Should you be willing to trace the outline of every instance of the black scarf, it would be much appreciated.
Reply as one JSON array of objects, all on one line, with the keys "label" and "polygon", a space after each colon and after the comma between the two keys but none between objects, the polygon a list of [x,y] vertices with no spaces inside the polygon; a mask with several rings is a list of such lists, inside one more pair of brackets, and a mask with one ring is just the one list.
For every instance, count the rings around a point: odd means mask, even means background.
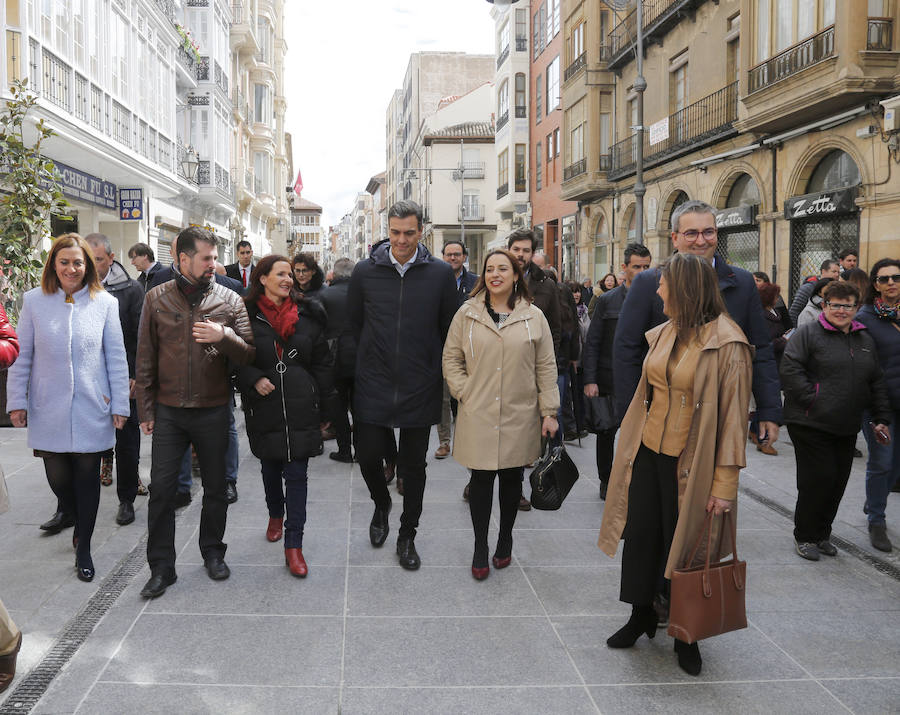
[{"label": "black scarf", "polygon": [[202,299],[210,287],[212,283],[206,280],[194,281],[185,276],[173,264],[173,271],[175,275],[176,285],[185,297],[189,305],[192,307],[196,306]]}]

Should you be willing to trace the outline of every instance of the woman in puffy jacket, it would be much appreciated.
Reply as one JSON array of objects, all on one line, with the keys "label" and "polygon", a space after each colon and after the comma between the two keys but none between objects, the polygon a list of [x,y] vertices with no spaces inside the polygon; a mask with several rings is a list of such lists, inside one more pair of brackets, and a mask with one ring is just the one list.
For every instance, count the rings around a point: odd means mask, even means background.
[{"label": "woman in puffy jacket", "polygon": [[818,319],[800,326],[788,341],[781,363],[781,382],[785,396],[784,419],[795,450],[798,495],[796,504],[794,534],[797,553],[805,559],[817,561],[822,553],[833,557],[838,551],[830,540],[831,529],[851,471],[857,433],[865,410],[871,414],[872,430],[880,444],[889,444],[891,411],[874,341],[865,325],[855,320],[860,294],[852,283],[832,281],[823,290],[823,310]]},{"label": "woman in puffy jacket", "polygon": [[324,397],[333,415],[333,388],[332,361],[325,337],[326,313],[318,302],[296,294],[290,259],[279,255],[270,255],[261,259],[251,276],[249,290],[245,301],[253,332],[256,354],[254,362],[238,369],[237,375],[251,451],[260,461],[269,519],[266,536],[271,543],[284,537],[285,561],[292,575],[304,578],[309,571],[301,548],[306,517],[308,458],[321,454],[323,450],[319,419]]}]

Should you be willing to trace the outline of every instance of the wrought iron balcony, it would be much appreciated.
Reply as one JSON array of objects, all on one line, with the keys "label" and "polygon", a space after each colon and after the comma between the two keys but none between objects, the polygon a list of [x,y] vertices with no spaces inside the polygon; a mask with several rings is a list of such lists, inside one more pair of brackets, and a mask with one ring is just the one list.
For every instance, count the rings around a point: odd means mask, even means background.
[{"label": "wrought iron balcony", "polygon": [[586,157],[579,160],[564,168],[563,173],[563,181],[567,181],[586,172]]},{"label": "wrought iron balcony", "polygon": [[254,180],[253,173],[250,169],[245,169],[244,174],[244,187],[247,192],[254,192]]},{"label": "wrought iron balcony", "polygon": [[215,163],[215,185],[218,190],[227,195],[231,194],[230,176],[228,171],[217,163]]},{"label": "wrought iron balcony", "polygon": [[500,185],[497,189],[497,198],[498,200],[502,198],[507,195],[508,195],[509,191],[509,183],[507,182]]},{"label": "wrought iron balcony", "polygon": [[[648,168],[676,156],[690,152],[737,133],[732,124],[737,119],[738,97],[738,83],[734,82],[675,113],[668,117],[669,131],[668,138],[651,146],[649,142],[649,134],[645,131],[643,149],[644,167]],[[610,180],[616,180],[635,171],[637,156],[636,134],[611,146],[608,172]]]},{"label": "wrought iron balcony", "polygon": [[890,51],[892,48],[892,28],[893,20],[889,18],[869,18],[868,22],[867,37],[867,50],[882,51]]},{"label": "wrought iron balcony", "polygon": [[527,118],[527,106],[515,106],[515,118]]},{"label": "wrought iron balcony", "polygon": [[210,60],[209,56],[201,56],[196,69],[196,76],[198,81],[209,81],[210,75]]},{"label": "wrought iron balcony", "polygon": [[190,76],[195,77],[196,75],[196,61],[195,56],[184,48],[183,44],[178,44],[176,56],[179,62],[187,71]]},{"label": "wrought iron balcony", "polygon": [[[705,0],[643,0],[643,29],[645,41],[649,42],[661,38],[672,27],[682,20],[684,13],[702,4]],[[607,42],[609,49],[608,63],[614,68],[629,61],[633,55],[636,43],[636,13],[633,9],[608,35]]]},{"label": "wrought iron balcony", "polygon": [[582,69],[586,66],[586,52],[582,52],[565,70],[564,75],[564,81],[567,81],[578,73]]},{"label": "wrought iron balcony", "polygon": [[527,51],[527,46],[528,42],[527,38],[516,38],[515,42],[516,44],[516,51],[521,52]]},{"label": "wrought iron balcony", "polygon": [[257,196],[262,194],[263,190],[262,181],[259,177],[254,177],[253,182],[254,180],[254,192]]},{"label": "wrought iron balcony", "polygon": [[789,48],[769,59],[757,65],[749,70],[749,94],[795,74],[806,68],[834,55],[834,26],[830,26],[824,30]]},{"label": "wrought iron balcony", "polygon": [[501,51],[497,59],[496,66],[498,70],[501,67],[510,54],[510,48],[507,44]]},{"label": "wrought iron balcony", "polygon": [[158,7],[168,19],[174,22],[175,18],[175,5],[174,0],[155,0],[155,3]]},{"label": "wrought iron balcony", "polygon": [[496,131],[498,131],[509,122],[509,111],[507,110],[501,114],[497,121],[496,127]]},{"label": "wrought iron balcony", "polygon": [[228,77],[218,62],[214,62],[214,78],[216,83],[225,95],[228,95],[229,84]]},{"label": "wrought iron balcony", "polygon": [[211,183],[211,162],[207,160],[201,160],[199,163],[197,183],[202,186],[209,186]]},{"label": "wrought iron balcony", "polygon": [[249,106],[242,92],[236,87],[232,89],[232,105],[235,110],[245,121],[249,120]]},{"label": "wrought iron balcony", "polygon": [[607,172],[610,170],[611,162],[611,155],[608,153],[602,154],[599,155],[599,170],[603,172]]},{"label": "wrought iron balcony", "polygon": [[[467,179],[482,179],[485,175],[485,162],[463,161],[463,174],[462,178]],[[459,172],[458,171],[453,174],[458,177]]]},{"label": "wrought iron balcony", "polygon": [[462,204],[458,206],[458,220],[463,221],[484,221],[485,209],[484,205]]}]

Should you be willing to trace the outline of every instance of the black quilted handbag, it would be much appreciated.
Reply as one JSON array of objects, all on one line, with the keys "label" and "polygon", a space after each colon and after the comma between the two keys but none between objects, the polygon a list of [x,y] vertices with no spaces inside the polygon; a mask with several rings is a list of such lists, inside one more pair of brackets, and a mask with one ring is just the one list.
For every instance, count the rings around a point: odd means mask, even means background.
[{"label": "black quilted handbag", "polygon": [[531,474],[529,480],[532,488],[531,501],[534,508],[541,510],[558,510],[566,497],[579,477],[578,469],[565,450],[564,445],[552,446],[546,439],[543,454]]}]

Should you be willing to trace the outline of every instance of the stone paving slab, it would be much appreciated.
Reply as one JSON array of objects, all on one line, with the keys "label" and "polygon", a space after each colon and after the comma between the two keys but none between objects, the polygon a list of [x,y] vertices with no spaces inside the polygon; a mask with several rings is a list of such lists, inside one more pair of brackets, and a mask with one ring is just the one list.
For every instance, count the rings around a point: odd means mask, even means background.
[{"label": "stone paving slab", "polygon": [[[503,713],[589,712],[878,713],[897,711],[900,689],[900,584],[847,552],[812,564],[794,554],[790,518],[743,495],[738,519],[740,555],[748,561],[748,629],[703,642],[704,671],[696,680],[678,669],[670,638],[662,631],[625,652],[608,650],[604,640],[627,619],[628,608],[618,600],[620,554],[611,560],[595,546],[603,508],[597,494],[593,437],[568,449],[583,475],[560,512],[519,512],[511,567],[477,583],[468,575],[473,541],[468,505],[460,498],[467,472],[451,459],[430,462],[425,504],[417,543],[424,566],[415,574],[400,570],[393,550],[403,501],[392,484],[391,533],[383,549],[372,549],[366,532],[373,507],[356,465],[341,465],[324,456],[311,461],[308,518],[303,550],[312,569],[307,579],[292,578],[283,565],[283,544],[265,541],[266,507],[257,464],[242,437],[239,502],[230,508],[226,538],[232,578],[215,584],[205,576],[197,546],[200,499],[179,512],[176,531],[179,581],[160,599],[146,603],[137,594],[150,572],[144,567],[53,682],[34,713],[247,713],[284,711],[306,713]],[[0,428],[0,461],[18,466],[7,471],[14,509],[0,520],[0,594],[26,634],[20,665],[23,673],[38,663],[71,617],[98,591],[99,583],[137,543],[146,525],[146,499],[138,498],[135,525],[115,526],[115,487],[103,489],[94,550],[99,579],[85,585],[74,578],[69,531],[43,538],[36,527],[53,512],[41,465],[24,446],[24,431]],[[786,441],[775,458],[750,450],[741,484],[788,510],[795,499],[793,453]],[[864,460],[856,460],[834,533],[879,558],[868,545],[862,509]],[[141,473],[148,482],[149,439],[144,439]],[[894,495],[888,506],[889,524],[900,515]],[[496,539],[497,502],[489,538]],[[900,563],[897,550],[884,560]]]}]

